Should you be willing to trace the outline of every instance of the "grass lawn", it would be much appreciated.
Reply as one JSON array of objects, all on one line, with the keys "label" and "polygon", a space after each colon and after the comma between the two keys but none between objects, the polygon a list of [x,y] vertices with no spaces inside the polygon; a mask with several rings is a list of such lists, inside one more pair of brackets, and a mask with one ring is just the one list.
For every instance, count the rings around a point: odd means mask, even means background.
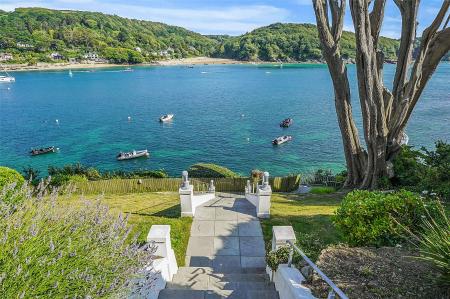
[{"label": "grass lawn", "polygon": [[273,193],[271,201],[271,218],[262,221],[263,232],[267,247],[270,248],[272,236],[272,226],[293,226],[297,239],[297,244],[311,259],[316,260],[320,253],[320,251],[330,244],[335,244],[341,242],[341,237],[332,223],[331,217],[339,205],[344,194],[340,193],[320,194],[310,194],[306,195]]},{"label": "grass lawn", "polygon": [[[109,206],[113,213],[129,213],[129,219],[128,223],[133,226],[132,235],[139,234],[139,242],[145,242],[148,233],[151,226],[155,224],[171,226],[171,240],[173,249],[174,249],[178,265],[183,267],[185,260],[185,254],[190,234],[190,230],[192,218],[186,217],[180,218],[180,205],[178,193],[168,192],[160,192],[156,193],[140,193],[104,195],[105,196],[87,195],[83,199],[92,200],[100,198],[101,202]],[[72,195],[68,200],[77,204],[82,204],[82,200],[80,195]]]}]

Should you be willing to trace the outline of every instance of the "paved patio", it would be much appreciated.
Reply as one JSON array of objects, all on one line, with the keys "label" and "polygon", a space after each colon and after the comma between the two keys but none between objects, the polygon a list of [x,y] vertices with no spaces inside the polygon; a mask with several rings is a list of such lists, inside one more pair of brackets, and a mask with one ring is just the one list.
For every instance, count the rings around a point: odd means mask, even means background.
[{"label": "paved patio", "polygon": [[262,231],[259,220],[256,216],[255,207],[244,198],[236,198],[231,195],[223,195],[197,208],[191,230],[191,234],[186,254],[186,266],[197,267],[212,267],[215,271],[224,272],[233,272],[241,268],[261,268],[265,267],[265,248]]}]

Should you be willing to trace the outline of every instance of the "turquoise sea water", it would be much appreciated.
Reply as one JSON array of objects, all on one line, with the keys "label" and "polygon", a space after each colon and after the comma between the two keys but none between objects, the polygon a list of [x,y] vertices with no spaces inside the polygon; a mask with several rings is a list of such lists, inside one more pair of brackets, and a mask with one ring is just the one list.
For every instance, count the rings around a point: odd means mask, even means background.
[{"label": "turquoise sea water", "polygon": [[[73,77],[69,77],[68,71],[17,72],[15,84],[0,84],[0,164],[19,169],[29,165],[45,172],[48,166],[79,162],[105,170],[117,169],[164,168],[172,175],[179,175],[181,171],[196,162],[209,162],[224,165],[245,175],[255,168],[266,170],[276,175],[308,171],[319,168],[338,170],[344,168],[344,158],[335,113],[331,80],[326,66],[308,65],[279,69],[251,65],[213,66],[190,67],[136,67],[133,72],[124,72],[123,68],[111,69],[97,69],[93,72],[73,71]],[[450,141],[450,64],[442,63],[432,78],[416,108],[407,131],[411,145],[431,147],[437,138]],[[115,157],[118,152],[148,148],[151,153],[150,158],[130,161],[116,161]],[[31,147],[52,146],[60,147],[60,153],[31,157],[28,153]],[[354,66],[349,66],[349,74],[352,84],[355,115],[360,128],[361,122],[357,98]],[[273,147],[270,140],[285,134],[293,135],[293,141],[278,147]],[[173,123],[160,124],[157,119],[164,113],[175,113]],[[287,129],[279,128],[278,123],[285,117],[294,118],[294,125]],[[393,75],[394,65],[385,65],[385,76],[390,79]]]}]

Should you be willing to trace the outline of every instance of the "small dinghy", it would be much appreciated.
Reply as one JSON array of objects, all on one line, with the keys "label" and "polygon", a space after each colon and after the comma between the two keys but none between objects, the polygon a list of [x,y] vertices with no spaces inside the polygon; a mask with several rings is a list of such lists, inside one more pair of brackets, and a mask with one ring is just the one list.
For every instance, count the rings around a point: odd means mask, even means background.
[{"label": "small dinghy", "polygon": [[293,123],[293,119],[291,118],[287,118],[285,119],[280,123],[280,127],[286,128],[290,127]]},{"label": "small dinghy", "polygon": [[174,115],[172,114],[169,114],[161,116],[159,120],[161,121],[159,122],[167,122],[173,119]]},{"label": "small dinghy", "polygon": [[143,157],[148,157],[149,155],[148,150],[134,151],[134,150],[131,152],[121,152],[116,156],[117,160],[121,161],[122,160],[128,160]]},{"label": "small dinghy", "polygon": [[30,152],[31,155],[34,156],[43,154],[52,153],[56,152],[58,149],[53,146],[50,147],[37,149],[32,149]]},{"label": "small dinghy", "polygon": [[272,143],[274,145],[280,145],[284,143],[292,140],[292,136],[282,136],[280,137],[279,137],[273,140]]}]

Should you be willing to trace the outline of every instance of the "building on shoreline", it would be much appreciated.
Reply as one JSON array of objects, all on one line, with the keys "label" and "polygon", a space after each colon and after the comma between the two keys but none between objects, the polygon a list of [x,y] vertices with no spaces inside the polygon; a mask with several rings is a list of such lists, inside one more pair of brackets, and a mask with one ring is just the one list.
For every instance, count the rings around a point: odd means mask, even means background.
[{"label": "building on shoreline", "polygon": [[13,55],[9,53],[0,53],[0,61],[6,61],[13,60]]}]

